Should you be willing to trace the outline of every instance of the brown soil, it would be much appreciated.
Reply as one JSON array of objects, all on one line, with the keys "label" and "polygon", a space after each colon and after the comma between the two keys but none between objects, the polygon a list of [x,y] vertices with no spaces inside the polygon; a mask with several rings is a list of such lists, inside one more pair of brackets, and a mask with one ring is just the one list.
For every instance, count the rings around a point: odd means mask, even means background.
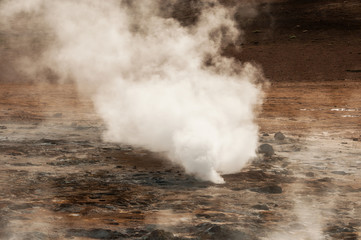
[{"label": "brown soil", "polygon": [[281,81],[314,81],[312,82],[343,80],[360,80],[361,76],[361,29],[361,5],[359,1],[346,1],[325,0],[321,1],[278,1],[267,3],[260,7],[261,14],[247,26],[246,39],[243,46],[243,50],[237,57],[242,60],[254,61],[262,66],[266,75],[272,82]]}]

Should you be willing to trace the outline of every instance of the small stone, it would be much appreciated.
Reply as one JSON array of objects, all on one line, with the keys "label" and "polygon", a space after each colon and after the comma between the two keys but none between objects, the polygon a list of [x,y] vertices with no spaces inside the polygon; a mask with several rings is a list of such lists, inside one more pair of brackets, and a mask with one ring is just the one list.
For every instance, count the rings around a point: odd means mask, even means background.
[{"label": "small stone", "polygon": [[66,235],[67,238],[79,237],[83,238],[98,239],[124,239],[125,236],[122,233],[114,231],[107,229],[69,229]]},{"label": "small stone", "polygon": [[165,230],[156,230],[152,231],[147,237],[146,240],[172,240],[174,239],[174,235],[172,233],[164,231]]},{"label": "small stone", "polygon": [[227,226],[223,225],[216,225],[207,223],[205,224],[197,225],[201,228],[206,228],[200,232],[198,236],[199,236],[199,239],[206,240],[221,240],[225,239],[230,240],[249,240],[254,239],[253,237],[241,231],[232,229]]},{"label": "small stone", "polygon": [[263,133],[263,136],[269,136],[269,134],[267,133]]},{"label": "small stone", "polygon": [[274,137],[276,140],[280,140],[281,141],[285,139],[285,135],[283,133],[279,132],[275,133]]},{"label": "small stone", "polygon": [[324,178],[319,179],[316,181],[321,182],[332,182],[332,179],[330,177],[326,177]]},{"label": "small stone", "polygon": [[353,138],[353,141],[359,141],[359,139],[357,138]]},{"label": "small stone", "polygon": [[116,222],[108,222],[109,226],[110,225],[118,226],[120,224]]},{"label": "small stone", "polygon": [[305,175],[308,177],[313,177],[316,175],[312,172],[307,172]]},{"label": "small stone", "polygon": [[[335,233],[350,233],[355,232],[355,230],[353,226],[332,226],[328,228],[328,232]],[[348,237],[347,239],[349,239]],[[354,239],[353,237],[352,239]]]},{"label": "small stone", "polygon": [[339,175],[346,175],[349,174],[343,171],[332,171],[331,173]]},{"label": "small stone", "polygon": [[62,117],[62,113],[57,113],[53,114],[54,119],[55,118],[59,118]]},{"label": "small stone", "polygon": [[272,146],[269,144],[264,144],[260,145],[260,146],[258,150],[259,153],[263,153],[266,156],[272,156],[274,154],[274,150]]},{"label": "small stone", "polygon": [[8,207],[12,210],[21,210],[33,208],[33,204],[29,203],[23,203],[25,204],[12,205]]},{"label": "small stone", "polygon": [[196,217],[199,218],[207,218],[208,219],[212,217],[208,214],[200,213],[201,214],[196,214]]},{"label": "small stone", "polygon": [[262,204],[256,204],[258,205],[253,205],[252,208],[258,210],[263,210],[268,211],[269,209],[270,208],[266,205]]},{"label": "small stone", "polygon": [[269,186],[263,187],[251,189],[251,191],[260,193],[273,194],[279,194],[283,192],[282,188],[279,186],[275,185],[271,185]]}]

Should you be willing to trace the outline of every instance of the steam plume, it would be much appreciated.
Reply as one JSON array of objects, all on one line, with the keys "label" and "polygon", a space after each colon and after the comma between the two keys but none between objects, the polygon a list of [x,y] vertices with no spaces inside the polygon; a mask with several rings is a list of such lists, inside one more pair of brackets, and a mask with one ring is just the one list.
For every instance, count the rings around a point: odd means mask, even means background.
[{"label": "steam plume", "polygon": [[[61,80],[74,79],[80,90],[91,94],[96,110],[102,118],[107,128],[104,136],[105,140],[141,146],[151,150],[165,152],[170,159],[184,166],[187,172],[193,174],[202,179],[220,183],[224,182],[219,173],[230,173],[238,171],[254,156],[257,145],[257,127],[254,122],[254,108],[261,103],[261,91],[255,82],[261,77],[258,69],[250,64],[241,64],[230,58],[221,56],[222,47],[236,42],[240,33],[233,19],[234,10],[223,6],[216,1],[201,1],[198,7],[200,14],[193,24],[185,25],[161,11],[167,8],[158,1],[80,0],[34,0],[28,1],[11,0],[2,2],[1,11],[2,21],[10,21],[20,14],[26,13],[33,20],[26,23],[35,29],[40,25],[30,25],[38,22],[50,32],[47,46],[38,59],[22,58],[19,66],[30,74],[46,69],[52,69]],[[175,1],[168,1],[171,6]]]}]

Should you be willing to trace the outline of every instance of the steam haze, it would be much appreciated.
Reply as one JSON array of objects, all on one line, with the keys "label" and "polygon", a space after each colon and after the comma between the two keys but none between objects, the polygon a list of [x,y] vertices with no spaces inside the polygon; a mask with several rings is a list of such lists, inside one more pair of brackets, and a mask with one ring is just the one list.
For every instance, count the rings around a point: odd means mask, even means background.
[{"label": "steam haze", "polygon": [[[199,178],[217,183],[224,182],[220,174],[238,172],[255,154],[258,140],[254,109],[261,104],[262,92],[257,83],[263,76],[255,66],[248,63],[242,64],[233,59],[222,56],[222,48],[230,44],[236,44],[241,33],[233,19],[235,8],[226,7],[215,1],[204,1],[197,7],[199,14],[194,23],[186,25],[171,17],[166,6],[157,1],[143,1],[57,0],[49,1],[43,0],[21,1],[1,1],[2,28],[9,26],[22,14],[28,15],[27,27],[34,30],[47,30],[48,43],[35,57],[24,54],[17,62],[17,67],[30,76],[37,76],[47,68],[62,82],[72,79],[76,82],[79,90],[90,95],[94,102],[96,110],[106,125],[104,140],[140,146],[156,152],[165,152],[169,159],[182,165],[188,173],[193,174]],[[169,1],[170,7],[175,2]]]}]

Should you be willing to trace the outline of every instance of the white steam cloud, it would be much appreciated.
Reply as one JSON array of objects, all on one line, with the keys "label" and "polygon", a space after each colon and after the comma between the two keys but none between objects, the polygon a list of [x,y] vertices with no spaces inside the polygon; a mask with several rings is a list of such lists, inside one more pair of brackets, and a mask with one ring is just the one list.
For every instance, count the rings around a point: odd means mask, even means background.
[{"label": "white steam cloud", "polygon": [[30,1],[12,0],[2,2],[1,9],[2,22],[11,22],[20,14],[26,14],[36,19],[35,23],[42,22],[51,33],[47,47],[37,59],[21,58],[21,68],[31,74],[45,68],[51,69],[62,79],[74,79],[80,90],[91,94],[96,109],[108,128],[104,135],[105,140],[141,146],[151,150],[165,152],[170,159],[182,165],[188,173],[193,174],[201,179],[222,184],[223,180],[220,174],[238,172],[255,154],[258,140],[257,135],[258,129],[254,121],[254,109],[261,104],[262,92],[257,82],[261,77],[259,70],[251,64],[241,64],[235,60],[221,55],[222,46],[236,42],[240,34],[233,17],[234,9],[227,8],[215,1],[201,1],[199,17],[194,24],[185,27],[177,20],[162,13],[162,3],[156,1],[84,0],[34,0]]}]

